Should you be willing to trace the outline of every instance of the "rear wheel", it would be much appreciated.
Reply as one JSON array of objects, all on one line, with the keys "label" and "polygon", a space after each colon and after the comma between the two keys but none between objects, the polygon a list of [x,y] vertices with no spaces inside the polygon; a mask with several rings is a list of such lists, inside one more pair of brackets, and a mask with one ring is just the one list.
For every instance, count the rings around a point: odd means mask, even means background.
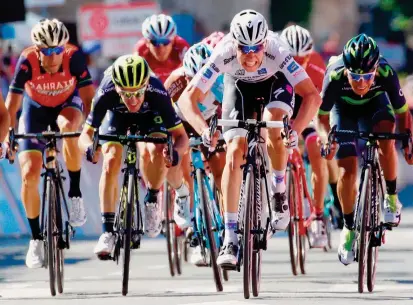
[{"label": "rear wheel", "polygon": [[171,196],[168,183],[166,180],[163,187],[163,194],[165,211],[165,229],[167,248],[169,268],[171,276],[175,275],[174,253],[173,255],[174,249],[173,240],[175,235],[173,223],[173,216],[172,218],[173,213],[171,201]]},{"label": "rear wheel", "polygon": [[[261,274],[262,254],[262,250],[260,244],[260,234],[254,234],[253,237],[254,243],[253,241],[254,247],[252,255],[252,267],[251,274],[252,284],[252,288],[253,296],[256,297],[259,295],[260,288]],[[258,217],[256,212],[254,212],[258,209],[254,209],[253,214],[254,215],[253,220],[253,226],[256,230],[260,229],[260,225],[258,222]]]},{"label": "rear wheel", "polygon": [[358,253],[358,289],[359,293],[363,293],[364,289],[364,282],[366,262],[366,255],[368,244],[368,239],[370,222],[371,210],[371,166],[365,169],[363,182],[362,189],[360,194],[359,207],[361,204],[361,214],[359,218],[360,222],[360,233],[358,241],[359,242]]}]

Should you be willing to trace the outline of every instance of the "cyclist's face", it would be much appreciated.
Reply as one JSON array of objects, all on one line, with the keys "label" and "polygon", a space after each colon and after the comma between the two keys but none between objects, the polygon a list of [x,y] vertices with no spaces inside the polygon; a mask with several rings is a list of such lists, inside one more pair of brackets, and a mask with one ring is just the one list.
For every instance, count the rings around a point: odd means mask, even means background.
[{"label": "cyclist's face", "polygon": [[44,54],[40,51],[39,53],[40,57],[40,61],[43,68],[49,73],[56,73],[58,72],[63,60],[63,52],[59,54],[53,53],[52,54],[48,56]]},{"label": "cyclist's face", "polygon": [[153,41],[148,40],[147,43],[147,48],[148,46],[150,52],[154,57],[157,61],[162,62],[166,61],[170,55],[172,51],[173,47],[173,41],[167,41],[163,42]]},{"label": "cyclist's face", "polygon": [[261,64],[264,56],[264,44],[259,45],[250,47],[240,46],[237,49],[237,59],[239,62],[247,72],[253,72],[257,71]]},{"label": "cyclist's face", "polygon": [[376,70],[372,71],[372,72],[364,74],[351,74],[348,70],[347,73],[348,80],[354,92],[358,95],[363,96],[367,94],[374,82]]},{"label": "cyclist's face", "polygon": [[129,112],[134,113],[138,112],[143,104],[145,95],[146,85],[138,89],[123,89],[119,87],[116,86],[116,90],[117,92],[120,96],[123,102],[126,106]]}]

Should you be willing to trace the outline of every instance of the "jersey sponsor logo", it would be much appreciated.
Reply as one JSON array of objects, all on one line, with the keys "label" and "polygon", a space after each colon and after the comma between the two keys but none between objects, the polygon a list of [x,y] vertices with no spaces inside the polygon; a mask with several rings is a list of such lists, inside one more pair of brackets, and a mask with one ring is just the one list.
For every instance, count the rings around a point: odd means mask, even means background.
[{"label": "jersey sponsor logo", "polygon": [[28,71],[28,66],[24,64],[21,64],[20,66],[20,70],[21,69],[24,71]]},{"label": "jersey sponsor logo", "polygon": [[235,73],[236,76],[241,76],[245,75],[245,70],[243,69],[238,69]]},{"label": "jersey sponsor logo", "polygon": [[108,88],[100,88],[98,91],[98,97],[103,96],[104,94],[115,90],[115,87],[112,87]]},{"label": "jersey sponsor logo", "polygon": [[224,59],[223,63],[224,61],[224,65],[225,65],[229,63],[235,59],[237,57],[234,55],[226,59]]},{"label": "jersey sponsor logo", "polygon": [[150,84],[148,84],[147,87],[146,91],[153,92],[164,95],[165,96],[166,96],[169,94],[165,91],[155,87]]},{"label": "jersey sponsor logo", "polygon": [[74,87],[75,83],[75,79],[71,79],[67,81],[53,82],[49,82],[35,85],[33,82],[28,82],[28,83],[32,89],[38,92],[38,93],[50,96],[56,96],[61,94],[72,89]]},{"label": "jersey sponsor logo", "polygon": [[294,73],[293,76],[294,77],[296,77],[302,73],[306,71],[302,68],[301,69]]},{"label": "jersey sponsor logo", "polygon": [[277,90],[273,92],[274,98],[277,99],[279,95],[283,93],[285,90],[282,88],[278,88]]},{"label": "jersey sponsor logo", "polygon": [[266,68],[262,68],[257,71],[258,75],[262,75],[267,74],[267,69]]},{"label": "jersey sponsor logo", "polygon": [[[289,54],[283,61],[280,65],[280,67],[279,65],[280,69],[283,69],[286,65],[292,58],[291,54],[290,56]],[[291,64],[290,65],[291,67]]]},{"label": "jersey sponsor logo", "polygon": [[81,75],[80,78],[84,78],[88,75],[88,71],[85,70]]},{"label": "jersey sponsor logo", "polygon": [[292,73],[299,69],[299,68],[298,64],[294,61],[292,63],[291,62],[287,68],[287,70],[291,73]]},{"label": "jersey sponsor logo", "polygon": [[265,54],[265,56],[272,60],[275,60],[275,56],[273,56],[273,55],[268,53],[268,52],[263,53]]},{"label": "jersey sponsor logo", "polygon": [[217,66],[213,63],[211,63],[210,66],[216,73],[219,73],[220,71]]},{"label": "jersey sponsor logo", "polygon": [[203,72],[203,76],[207,78],[208,79],[210,79],[213,73],[211,70],[207,69]]}]

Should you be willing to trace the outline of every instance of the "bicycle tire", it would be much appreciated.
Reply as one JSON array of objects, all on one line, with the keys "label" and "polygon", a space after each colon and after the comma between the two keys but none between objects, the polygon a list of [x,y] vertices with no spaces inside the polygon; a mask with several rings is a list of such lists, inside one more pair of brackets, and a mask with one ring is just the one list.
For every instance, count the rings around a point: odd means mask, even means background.
[{"label": "bicycle tire", "polygon": [[63,244],[66,245],[62,239],[62,231],[63,233],[62,226],[63,228],[62,213],[60,199],[58,190],[56,190],[56,204],[55,208],[56,222],[56,227],[59,234],[57,237],[56,257],[56,269],[57,289],[59,294],[63,293],[64,285],[64,248],[62,248]]},{"label": "bicycle tire", "polygon": [[296,219],[295,221],[296,215],[296,198],[295,200],[296,192],[296,185],[293,173],[292,173],[290,168],[286,173],[286,179],[287,183],[286,188],[286,192],[288,195],[288,199],[289,207],[291,215],[290,214],[291,219],[288,226],[288,230],[289,250],[292,273],[296,276],[298,274],[297,269],[299,263],[298,260],[298,252],[299,250],[297,246],[298,244],[297,242],[299,237],[298,234],[298,225]]},{"label": "bicycle tire", "polygon": [[133,217],[132,208],[135,202],[135,191],[134,187],[135,187],[134,183],[135,179],[133,174],[129,174],[128,181],[128,199],[126,211],[126,221],[124,222],[126,225],[124,229],[123,258],[123,265],[122,288],[122,295],[126,296],[128,292],[129,273],[130,259],[131,242],[132,222],[132,215]]},{"label": "bicycle tire", "polygon": [[368,233],[367,231],[369,223],[370,216],[371,200],[371,167],[369,166],[365,169],[364,174],[362,188],[360,195],[359,204],[363,204],[362,209],[362,213],[360,218],[360,229],[358,253],[358,292],[363,294],[364,288],[364,282],[366,262],[367,242]]},{"label": "bicycle tire", "polygon": [[176,270],[177,274],[180,275],[182,274],[181,261],[181,252],[179,244],[179,239],[176,235],[176,231],[175,228],[176,224],[175,223],[171,224],[174,226],[173,237],[173,243],[174,259],[174,263]]},{"label": "bicycle tire", "polygon": [[[253,249],[252,258],[251,278],[252,282],[252,292],[254,297],[258,297],[260,289],[261,275],[262,254],[262,250],[260,247],[260,235],[258,234],[254,234],[253,239],[254,240],[253,244],[254,244],[256,249]],[[253,215],[254,229],[260,229],[259,227],[257,214],[256,212],[257,210],[254,204]]]},{"label": "bicycle tire", "polygon": [[201,168],[196,170],[196,175],[198,183],[199,201],[201,208],[202,206],[206,236],[208,240],[210,256],[210,263],[213,270],[214,280],[216,287],[217,293],[223,290],[222,280],[221,275],[221,271],[217,264],[217,259],[218,253],[214,237],[214,233],[212,230],[212,220],[210,212],[212,210],[208,208],[208,204],[210,204],[210,201],[207,195],[208,193],[205,188],[204,181],[204,174]]},{"label": "bicycle tire", "polygon": [[[374,290],[376,275],[377,268],[379,247],[377,246],[373,246],[373,242],[372,238],[373,234],[377,234],[377,232],[372,230],[370,234],[370,238],[367,253],[367,287],[369,292],[372,292]],[[380,192],[383,196],[376,196],[375,199],[375,213],[371,212],[371,228],[374,229],[379,228],[380,224],[379,225],[380,217],[380,205],[383,199],[384,201],[384,195],[379,190],[376,194]],[[380,173],[376,169],[375,175],[375,180],[376,185],[372,188],[377,190],[380,188],[378,179],[377,178]]]},{"label": "bicycle tire", "polygon": [[252,207],[252,200],[254,200],[254,191],[253,187],[254,179],[253,169],[252,165],[248,165],[244,181],[245,183],[243,203],[244,207],[243,244],[243,282],[244,298],[249,300],[250,294],[251,271],[252,257],[253,245],[253,241],[251,237]]},{"label": "bicycle tire", "polygon": [[174,235],[173,228],[171,225],[171,206],[170,201],[171,201],[169,188],[168,183],[165,179],[163,189],[165,213],[165,231],[167,247],[168,261],[169,268],[170,274],[173,278],[175,275],[175,268],[173,256],[173,247],[172,242],[173,244],[172,237]]},{"label": "bicycle tire", "polygon": [[46,176],[46,196],[45,198],[48,210],[47,217],[47,245],[48,261],[49,277],[50,291],[52,296],[56,296],[56,274],[55,267],[56,261],[55,254],[57,243],[54,233],[55,211],[55,204],[54,206],[55,198],[55,191],[54,182],[51,176]]}]

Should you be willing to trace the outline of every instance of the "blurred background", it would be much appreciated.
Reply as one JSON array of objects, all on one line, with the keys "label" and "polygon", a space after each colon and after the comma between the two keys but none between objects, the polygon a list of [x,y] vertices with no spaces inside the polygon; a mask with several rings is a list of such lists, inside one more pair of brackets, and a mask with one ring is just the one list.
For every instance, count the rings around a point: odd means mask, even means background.
[{"label": "blurred background", "polygon": [[[199,41],[213,31],[228,32],[231,19],[240,10],[250,8],[261,12],[267,19],[272,30],[279,31],[292,22],[296,23],[308,28],[312,34],[317,49],[326,61],[333,55],[339,54],[345,42],[355,34],[364,32],[376,39],[382,54],[398,72],[411,110],[413,109],[413,9],[412,0],[241,0],[161,0],[155,1],[147,0],[139,1],[117,0],[21,0],[4,1],[0,14],[0,86],[3,96],[7,95],[9,81],[12,77],[17,59],[23,49],[31,44],[30,37],[31,27],[42,18],[57,18],[64,22],[69,29],[72,43],[81,47],[87,56],[90,70],[96,86],[99,82],[103,71],[116,57],[133,51],[134,45],[141,36],[140,28],[144,19],[154,13],[164,12],[171,15],[177,23],[178,33],[191,44]],[[18,164],[10,165],[3,160],[0,165],[0,236],[20,236],[28,233],[23,207],[20,201],[20,178]],[[101,165],[94,166],[85,163],[82,169],[82,189],[89,216],[87,224],[79,231],[80,235],[96,235],[100,233],[100,216],[97,192]],[[413,205],[413,173],[411,168],[407,167],[401,157],[398,183],[401,202],[406,206]]]}]

